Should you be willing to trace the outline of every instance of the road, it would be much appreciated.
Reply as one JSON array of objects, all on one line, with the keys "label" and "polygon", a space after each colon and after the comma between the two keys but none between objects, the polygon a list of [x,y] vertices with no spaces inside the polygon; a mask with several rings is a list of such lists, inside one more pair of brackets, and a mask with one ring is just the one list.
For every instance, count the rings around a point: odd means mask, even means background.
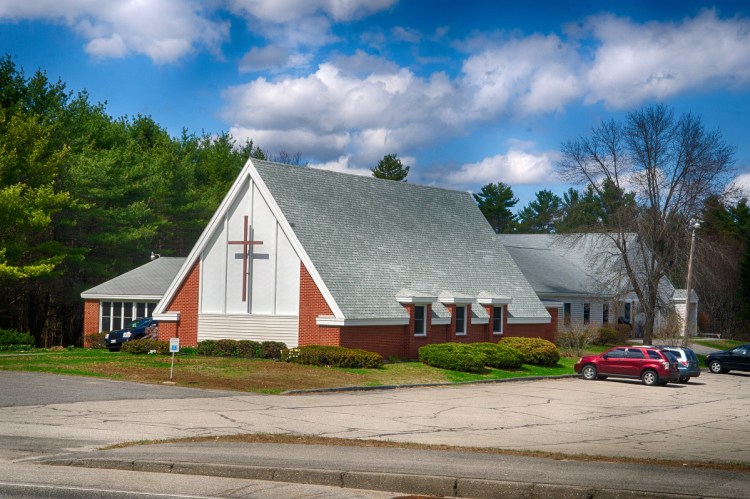
[{"label": "road", "polygon": [[[581,454],[688,460],[731,460],[750,464],[750,446],[745,445],[750,431],[749,399],[750,375],[704,375],[689,384],[647,388],[638,382],[567,379],[447,387],[279,396],[217,392],[30,373],[0,372],[0,461],[14,462],[16,466],[30,466],[41,457],[64,459],[88,453],[101,446],[124,441],[244,433],[293,433],[335,437],[512,449],[524,449]],[[507,474],[487,476],[494,480],[528,480],[541,477],[537,470],[559,470],[558,484],[585,487],[601,483],[603,463],[566,465],[544,460],[532,464],[515,461],[489,463],[487,469],[516,470]],[[332,457],[346,455],[344,450],[305,456],[303,451],[285,449],[290,461],[284,466],[305,470],[305,460],[353,476],[369,463],[393,461],[394,469],[374,469],[378,473],[414,472],[429,474],[430,469],[411,465],[416,459],[393,460],[399,452],[388,451],[386,460],[355,451],[343,462]],[[711,493],[721,497],[750,497],[747,474],[691,469],[687,472],[659,469],[654,484],[670,475],[684,482],[686,492]],[[205,454],[205,461],[235,466],[238,462],[225,445],[220,451],[207,445],[171,452],[168,445],[94,452],[96,457],[114,457],[132,463],[139,459],[174,463]],[[466,479],[479,478],[465,472],[478,464],[459,466],[462,456],[435,455],[434,476],[446,476],[451,469]],[[615,464],[609,484],[623,488],[634,476]],[[244,467],[278,462],[258,452],[258,462],[240,462]],[[678,485],[666,485],[668,491],[680,492]],[[648,476],[645,466],[637,476]]]}]

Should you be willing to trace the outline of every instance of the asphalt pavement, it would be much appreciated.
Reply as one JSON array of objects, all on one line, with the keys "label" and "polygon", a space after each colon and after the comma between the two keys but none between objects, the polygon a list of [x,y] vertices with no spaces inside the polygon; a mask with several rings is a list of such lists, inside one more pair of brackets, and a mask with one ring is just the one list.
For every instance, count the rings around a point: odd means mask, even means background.
[{"label": "asphalt pavement", "polygon": [[0,372],[0,462],[31,466],[41,462],[87,469],[91,467],[139,475],[166,476],[200,475],[282,483],[314,484],[353,491],[380,490],[405,493],[473,497],[645,497],[749,497],[750,474],[684,466],[672,467],[610,463],[604,456],[593,461],[560,461],[471,452],[293,445],[217,444],[173,444],[140,446],[102,451],[99,447],[125,441],[249,433],[280,433],[488,448],[536,450],[564,453],[696,461],[734,461],[750,464],[749,376],[745,374],[714,375],[707,373],[685,385],[649,388],[636,381],[563,379],[376,391],[278,396],[200,390],[31,373]]}]

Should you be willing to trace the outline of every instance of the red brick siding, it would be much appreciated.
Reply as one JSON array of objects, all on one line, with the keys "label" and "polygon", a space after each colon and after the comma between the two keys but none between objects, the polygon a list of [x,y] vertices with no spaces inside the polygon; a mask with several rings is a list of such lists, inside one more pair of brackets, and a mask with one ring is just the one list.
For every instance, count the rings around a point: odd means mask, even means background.
[{"label": "red brick siding", "polygon": [[179,337],[181,346],[197,346],[197,340],[198,310],[199,303],[200,263],[196,262],[181,285],[172,301],[165,310],[169,312],[179,311],[180,315],[179,322],[161,322],[159,325],[159,340],[165,340],[174,337]]},{"label": "red brick siding", "polygon": [[89,346],[87,338],[87,335],[100,332],[99,327],[99,318],[100,302],[97,300],[84,300],[84,322],[83,326],[84,344],[85,348]]},{"label": "red brick siding", "polygon": [[505,325],[505,336],[534,337],[542,338],[552,342],[556,342],[557,322],[557,315],[558,309],[554,308],[549,308],[548,311],[552,317],[550,324],[515,324]]},{"label": "red brick siding", "polygon": [[341,328],[335,327],[319,327],[315,321],[318,316],[333,316],[333,313],[322,294],[305,267],[301,262],[300,278],[299,321],[299,345],[341,345]]}]

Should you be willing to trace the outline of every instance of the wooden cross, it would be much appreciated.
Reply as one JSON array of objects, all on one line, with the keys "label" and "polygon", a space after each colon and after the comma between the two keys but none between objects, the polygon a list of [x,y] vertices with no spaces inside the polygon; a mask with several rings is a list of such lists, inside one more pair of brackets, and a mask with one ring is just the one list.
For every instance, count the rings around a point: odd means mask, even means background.
[{"label": "wooden cross", "polygon": [[248,216],[244,216],[244,233],[243,240],[239,241],[228,241],[228,244],[241,244],[243,247],[243,271],[242,294],[242,302],[247,302],[247,277],[249,272],[248,265],[248,256],[251,256],[248,248],[254,245],[259,245],[263,244],[263,241],[254,241],[248,239],[249,231]]}]

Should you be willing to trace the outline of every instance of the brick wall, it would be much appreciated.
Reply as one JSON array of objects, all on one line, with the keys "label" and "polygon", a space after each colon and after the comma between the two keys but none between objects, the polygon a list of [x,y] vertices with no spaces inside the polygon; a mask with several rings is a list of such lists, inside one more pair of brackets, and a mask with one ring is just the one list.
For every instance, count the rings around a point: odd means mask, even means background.
[{"label": "brick wall", "polygon": [[172,301],[166,309],[169,312],[180,311],[180,317],[179,322],[160,322],[159,327],[159,340],[165,340],[174,337],[179,337],[181,346],[197,346],[198,313],[200,276],[200,263],[196,262],[181,285]]},{"label": "brick wall", "polygon": [[99,300],[84,300],[84,321],[83,325],[84,347],[89,347],[88,341],[86,337],[87,335],[100,332],[99,329],[99,314],[100,304]]},{"label": "brick wall", "polygon": [[330,345],[341,346],[341,328],[335,327],[319,327],[316,322],[317,316],[334,316],[332,311],[304,265],[301,262],[300,275],[299,324],[299,345]]},{"label": "brick wall", "polygon": [[542,338],[552,342],[556,342],[557,322],[558,318],[557,315],[558,309],[554,308],[549,308],[548,311],[552,318],[551,322],[548,324],[509,324],[511,325],[506,324],[505,336],[536,337]]}]

